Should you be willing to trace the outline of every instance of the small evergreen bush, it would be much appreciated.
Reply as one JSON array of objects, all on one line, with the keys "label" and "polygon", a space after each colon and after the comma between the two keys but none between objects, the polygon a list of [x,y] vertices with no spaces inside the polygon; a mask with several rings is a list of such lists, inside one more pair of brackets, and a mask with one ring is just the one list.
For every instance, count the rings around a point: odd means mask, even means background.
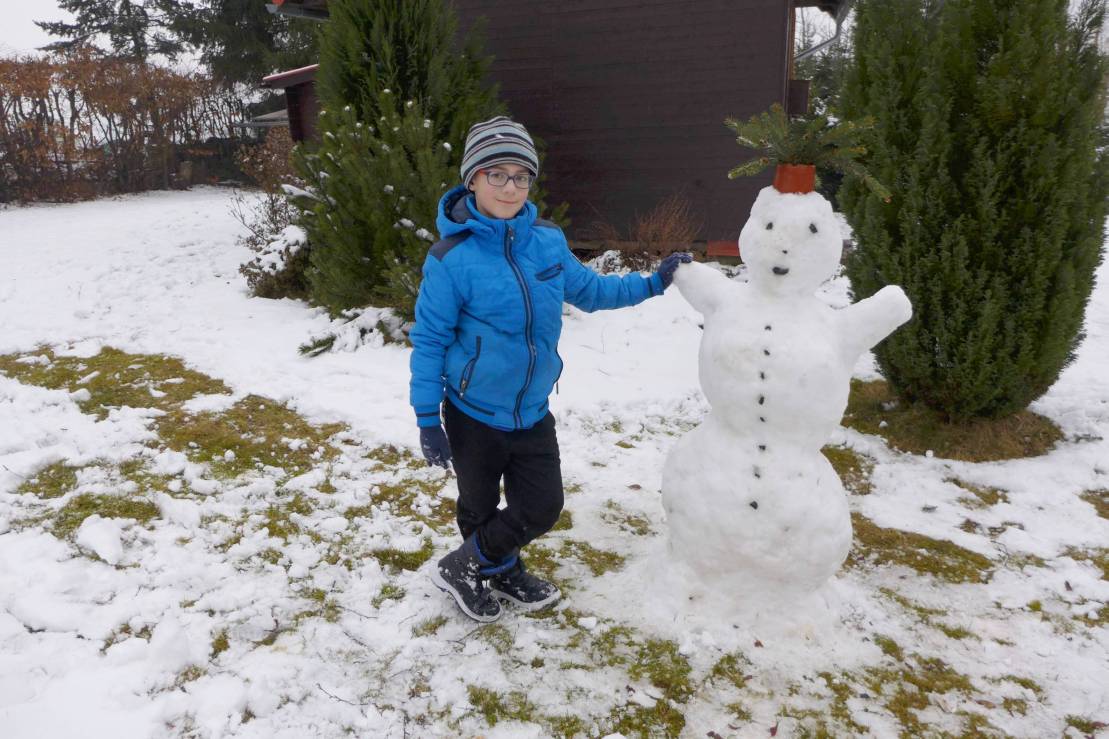
[{"label": "small evergreen bush", "polygon": [[1105,11],[1102,0],[1087,0],[1071,18],[1066,0],[860,0],[856,9],[854,60],[842,98],[845,116],[872,115],[879,123],[868,139],[868,164],[874,175],[893,187],[893,201],[885,205],[856,181],[846,181],[839,198],[859,243],[846,263],[855,298],[866,298],[888,284],[901,284],[914,304],[913,319],[875,349],[882,372],[901,397],[927,404],[951,420],[1004,416],[1020,410],[1047,391],[1074,357],[1082,336],[1083,317],[1101,256],[1109,190],[1109,141],[1104,121],[1107,59],[1097,46]]}]

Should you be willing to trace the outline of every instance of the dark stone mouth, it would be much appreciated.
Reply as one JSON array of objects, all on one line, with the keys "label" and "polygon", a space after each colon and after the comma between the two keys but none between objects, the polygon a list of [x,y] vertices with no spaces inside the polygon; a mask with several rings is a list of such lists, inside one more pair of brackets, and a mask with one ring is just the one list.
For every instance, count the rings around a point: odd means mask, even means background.
[{"label": "dark stone mouth", "polygon": [[789,272],[789,268],[777,267],[776,265],[772,270],[774,274],[779,275],[785,275]]}]

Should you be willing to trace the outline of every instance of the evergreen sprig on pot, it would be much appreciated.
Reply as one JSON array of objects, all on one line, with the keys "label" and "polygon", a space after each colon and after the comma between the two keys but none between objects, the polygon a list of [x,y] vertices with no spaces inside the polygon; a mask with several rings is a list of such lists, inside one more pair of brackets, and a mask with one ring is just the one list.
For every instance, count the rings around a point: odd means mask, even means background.
[{"label": "evergreen sprig on pot", "polygon": [[761,155],[734,168],[728,173],[729,179],[757,175],[768,167],[779,165],[812,165],[819,169],[829,170],[858,178],[871,192],[887,201],[891,196],[890,192],[870,174],[859,159],[867,154],[867,148],[861,142],[863,135],[874,127],[872,120],[831,122],[826,116],[788,116],[780,104],[775,103],[769,110],[753,116],[746,122],[733,118],[725,119],[725,125],[735,131],[739,145],[758,151]]}]

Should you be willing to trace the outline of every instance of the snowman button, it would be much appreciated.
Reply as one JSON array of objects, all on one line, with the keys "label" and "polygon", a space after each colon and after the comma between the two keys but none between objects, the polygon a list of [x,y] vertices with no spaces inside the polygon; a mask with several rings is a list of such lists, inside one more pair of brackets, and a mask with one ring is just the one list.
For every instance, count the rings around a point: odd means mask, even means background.
[{"label": "snowman button", "polygon": [[760,371],[759,376],[761,380],[765,380],[766,378],[765,372],[761,372]]},{"label": "snowman button", "polygon": [[759,416],[760,423],[761,422],[765,423],[767,418]]},{"label": "snowman button", "polygon": [[765,452],[767,447],[766,446],[765,444],[759,444],[758,447],[759,450]]},{"label": "snowman button", "polygon": [[758,502],[756,501],[750,501],[749,506],[753,509],[757,510],[758,508]]},{"label": "snowman button", "polygon": [[761,473],[759,469],[755,468],[753,472],[755,478],[760,479],[761,479]]},{"label": "snowman button", "polygon": [[768,349],[764,349],[764,355],[766,356],[770,356],[770,352]]},{"label": "snowman button", "polygon": [[769,324],[765,326],[764,330],[769,331],[773,330],[772,329],[771,324],[770,326]]},{"label": "snowman button", "polygon": [[758,399],[758,403],[759,405],[763,405],[765,401],[765,396],[760,395]]}]

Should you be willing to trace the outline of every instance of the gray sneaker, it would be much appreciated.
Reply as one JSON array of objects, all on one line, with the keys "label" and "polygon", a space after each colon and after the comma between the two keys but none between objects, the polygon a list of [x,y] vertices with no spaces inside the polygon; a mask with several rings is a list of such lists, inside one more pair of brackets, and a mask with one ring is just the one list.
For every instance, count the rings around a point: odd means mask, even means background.
[{"label": "gray sneaker", "polygon": [[489,577],[489,589],[492,595],[512,602],[526,610],[538,610],[554,603],[560,598],[561,593],[556,586],[529,573],[524,566],[522,559],[517,555],[515,564],[507,570]]},{"label": "gray sneaker", "polygon": [[485,585],[486,576],[481,574],[481,570],[487,562],[478,549],[475,534],[466,539],[460,547],[440,559],[430,576],[435,585],[452,596],[462,611],[471,618],[480,622],[494,622],[502,615],[502,609],[499,601]]}]

